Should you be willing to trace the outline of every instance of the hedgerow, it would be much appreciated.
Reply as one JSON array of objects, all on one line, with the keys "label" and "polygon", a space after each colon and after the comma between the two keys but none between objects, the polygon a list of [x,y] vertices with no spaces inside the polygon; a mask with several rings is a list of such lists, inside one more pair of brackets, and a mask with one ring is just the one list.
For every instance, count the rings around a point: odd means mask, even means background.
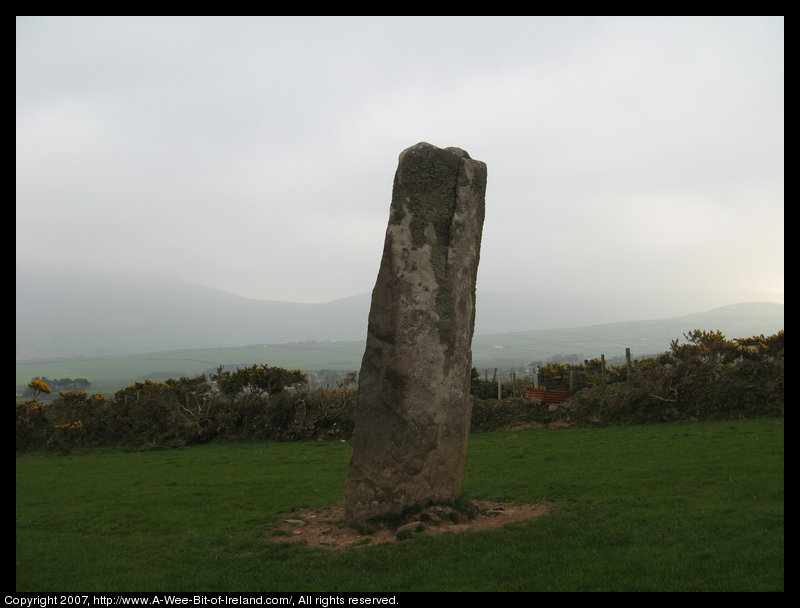
[{"label": "hedgerow", "polygon": [[[106,445],[134,445],[144,448],[184,446],[216,440],[267,440],[348,439],[352,432],[357,390],[344,383],[336,390],[306,390],[303,372],[258,364],[230,371],[219,368],[216,373],[155,382],[150,380],[135,383],[108,397],[79,390],[60,391],[52,401],[39,401],[37,396],[51,391],[40,378],[29,382],[33,398],[16,404],[16,450],[49,448],[63,452],[82,447]],[[635,362],[629,373],[625,367],[602,369],[596,359],[581,366],[547,365],[542,379],[549,388],[563,388],[571,370],[582,386],[566,403],[546,405],[534,399],[515,397],[505,390],[498,401],[496,384],[480,381],[473,369],[472,431],[484,431],[523,425],[579,424],[584,425],[612,425],[773,416],[784,415],[784,334],[729,340],[720,333],[697,330],[684,335],[685,343],[675,339],[666,353]]]}]

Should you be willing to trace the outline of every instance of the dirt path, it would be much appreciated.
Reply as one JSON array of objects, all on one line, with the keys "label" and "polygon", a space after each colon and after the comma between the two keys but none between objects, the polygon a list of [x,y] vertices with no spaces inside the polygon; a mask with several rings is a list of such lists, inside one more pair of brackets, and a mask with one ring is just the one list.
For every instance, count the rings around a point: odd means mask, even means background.
[{"label": "dirt path", "polygon": [[294,512],[281,518],[277,526],[268,534],[267,539],[272,542],[294,542],[305,543],[309,546],[339,549],[354,546],[363,546],[402,540],[421,534],[432,535],[499,528],[507,524],[536,518],[549,513],[555,509],[555,505],[545,503],[520,505],[487,501],[472,502],[475,508],[469,517],[453,508],[442,506],[433,506],[410,518],[397,527],[371,525],[370,529],[357,530],[343,525],[343,503],[339,502],[319,509],[310,509]]}]

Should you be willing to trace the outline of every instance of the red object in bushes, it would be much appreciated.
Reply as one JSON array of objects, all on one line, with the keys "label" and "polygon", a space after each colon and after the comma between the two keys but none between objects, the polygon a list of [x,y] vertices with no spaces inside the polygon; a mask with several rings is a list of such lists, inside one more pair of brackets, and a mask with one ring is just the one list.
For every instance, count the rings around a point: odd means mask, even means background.
[{"label": "red object in bushes", "polygon": [[524,394],[525,398],[536,398],[541,400],[545,404],[562,403],[574,394],[574,391],[555,389],[550,390],[544,389],[534,389],[536,390],[529,391]]}]

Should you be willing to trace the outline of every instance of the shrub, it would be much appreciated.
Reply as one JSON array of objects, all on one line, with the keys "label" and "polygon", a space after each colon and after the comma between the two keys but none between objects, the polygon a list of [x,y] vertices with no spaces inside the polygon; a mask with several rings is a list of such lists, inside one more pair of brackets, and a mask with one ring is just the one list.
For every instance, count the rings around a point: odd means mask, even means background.
[{"label": "shrub", "polygon": [[[146,447],[176,447],[209,441],[216,438],[257,440],[348,439],[352,434],[357,390],[349,387],[354,377],[341,384],[338,390],[305,391],[304,374],[260,364],[227,371],[220,368],[215,374],[154,381],[137,382],[117,392],[112,399],[78,390],[64,390],[48,403],[40,402],[35,397],[49,393],[50,387],[40,378],[28,384],[34,399],[16,404],[16,450],[46,447],[63,451],[83,446],[134,443]],[[668,352],[636,362],[630,381],[624,366],[607,368],[603,382],[601,361],[595,359],[578,366],[571,364],[547,364],[540,369],[542,384],[550,389],[568,388],[570,374],[580,390],[564,405],[546,406],[537,401],[511,397],[509,389],[498,402],[495,382],[480,381],[476,369],[472,369],[472,431],[487,431],[520,425],[553,424],[636,424],[684,420],[784,415],[784,333],[728,341],[721,333],[696,330],[685,335],[686,343],[674,340]]]},{"label": "shrub", "polygon": [[16,450],[24,450],[33,449],[45,445],[48,435],[48,421],[42,405],[35,400],[20,402],[16,404]]},{"label": "shrub", "polygon": [[628,383],[618,383],[594,387],[579,391],[570,400],[566,409],[575,421],[587,424],[605,424],[622,425],[672,421],[680,418],[678,410],[666,401],[658,401],[641,388]]},{"label": "shrub", "polygon": [[571,399],[571,408],[574,414],[586,420],[601,421],[609,424],[655,422],[678,420],[719,419],[782,415],[784,410],[784,331],[769,337],[764,336],[728,341],[721,332],[707,332],[696,330],[685,334],[686,344],[674,339],[669,352],[636,363],[631,381],[620,384],[609,384],[580,391]]},{"label": "shrub", "polygon": [[551,408],[537,400],[518,398],[507,398],[500,401],[484,399],[472,399],[471,430],[484,432],[525,425],[543,425],[558,421],[563,418],[563,411],[561,407]]}]

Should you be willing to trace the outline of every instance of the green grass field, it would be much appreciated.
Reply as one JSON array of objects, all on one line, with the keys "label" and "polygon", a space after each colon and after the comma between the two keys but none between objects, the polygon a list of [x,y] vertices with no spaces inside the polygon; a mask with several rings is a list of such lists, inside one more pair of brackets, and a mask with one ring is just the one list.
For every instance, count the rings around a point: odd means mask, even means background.
[{"label": "green grass field", "polygon": [[[769,334],[783,326],[783,305],[767,303],[727,306],[703,313],[670,319],[607,324],[584,327],[475,335],[472,345],[473,365],[482,371],[494,368],[517,368],[538,360],[548,360],[557,355],[578,354],[585,358],[593,358],[605,354],[607,360],[625,357],[625,348],[630,348],[634,359],[667,351],[672,340],[697,327],[714,328],[724,327],[729,338],[751,336],[754,326]],[[21,360],[16,360],[16,385],[19,391],[34,377],[63,378],[85,378],[92,382],[92,392],[112,393],[136,381],[145,379],[162,380],[167,377],[195,376],[223,365],[264,363],[288,369],[353,371],[360,369],[365,344],[362,340],[336,342],[314,341],[286,344],[243,345],[223,348],[203,348],[120,355],[107,355]]]},{"label": "green grass field", "polygon": [[556,513],[497,530],[415,538],[401,543],[359,547],[341,552],[264,541],[278,515],[298,508],[318,506],[341,500],[350,447],[339,442],[209,444],[179,450],[140,452],[93,450],[61,456],[50,453],[21,453],[16,456],[16,591],[383,591],[779,591],[784,589],[784,476],[783,419],[590,429],[537,429],[472,435],[463,488],[466,498],[507,500],[520,503],[552,501],[560,505]]}]

